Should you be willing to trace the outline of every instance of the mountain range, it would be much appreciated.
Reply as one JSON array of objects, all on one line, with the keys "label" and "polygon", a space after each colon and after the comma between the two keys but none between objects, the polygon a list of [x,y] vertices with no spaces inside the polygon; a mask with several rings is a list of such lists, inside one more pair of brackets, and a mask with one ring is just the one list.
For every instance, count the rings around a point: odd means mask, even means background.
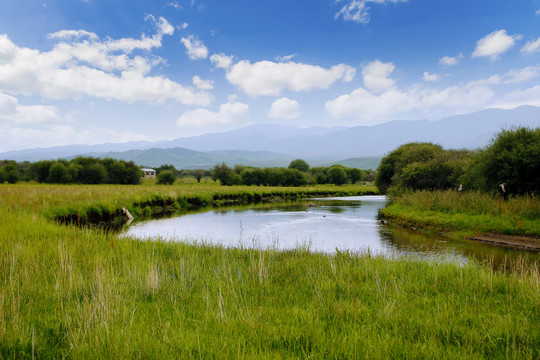
[{"label": "mountain range", "polygon": [[341,127],[315,127],[305,128],[283,125],[257,124],[227,132],[207,134],[193,137],[179,138],[172,141],[111,143],[96,145],[72,145],[41,149],[32,149],[0,153],[0,159],[8,159],[20,161],[35,161],[45,159],[70,158],[79,155],[99,157],[109,157],[133,161],[138,164],[148,166],[158,166],[162,164],[172,164],[178,168],[208,168],[223,160],[229,164],[241,164],[255,166],[286,166],[292,159],[303,158],[313,166],[340,163],[362,168],[375,168],[382,156],[402,144],[416,141],[437,143],[446,148],[466,148],[471,149],[485,147],[495,134],[503,129],[518,126],[526,126],[535,128],[540,126],[540,107],[522,106],[512,109],[488,109],[470,114],[452,116],[436,121],[423,120],[409,121],[397,120],[371,126]]}]

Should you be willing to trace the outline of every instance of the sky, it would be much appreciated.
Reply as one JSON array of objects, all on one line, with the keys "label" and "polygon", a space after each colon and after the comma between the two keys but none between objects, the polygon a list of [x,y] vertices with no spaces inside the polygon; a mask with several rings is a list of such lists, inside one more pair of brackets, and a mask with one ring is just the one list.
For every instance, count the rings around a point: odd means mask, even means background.
[{"label": "sky", "polygon": [[512,108],[522,105],[540,106],[540,0],[163,0],[19,0],[0,3],[0,151],[78,144],[95,144],[111,142],[171,140],[177,138],[230,130],[254,124],[284,124],[302,127],[374,125],[392,120],[438,120],[447,116],[474,112],[487,108]]}]

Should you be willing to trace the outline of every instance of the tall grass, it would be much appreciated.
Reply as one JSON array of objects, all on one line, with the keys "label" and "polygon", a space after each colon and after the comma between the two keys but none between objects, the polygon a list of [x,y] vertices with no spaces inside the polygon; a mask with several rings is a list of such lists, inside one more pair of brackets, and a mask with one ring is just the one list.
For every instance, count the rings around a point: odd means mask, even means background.
[{"label": "tall grass", "polygon": [[440,230],[486,232],[535,236],[540,236],[540,200],[535,196],[528,196],[510,197],[507,202],[498,196],[480,192],[432,191],[418,191],[391,196],[392,205],[381,211],[382,216],[410,225],[427,227]]},{"label": "tall grass", "polygon": [[331,358],[447,358],[507,358],[536,359],[540,357],[540,303],[539,270],[534,263],[526,263],[510,272],[497,272],[477,264],[430,263],[411,259],[392,260],[365,254],[339,252],[334,256],[308,252],[307,248],[284,252],[250,249],[228,249],[203,244],[195,245],[119,238],[95,229],[59,225],[48,220],[42,212],[58,207],[120,203],[176,192],[196,193],[196,189],[163,187],[146,193],[144,187],[120,186],[76,187],[0,186],[0,356],[5,359],[36,358],[178,358],[186,359],[237,358],[267,359],[296,358],[326,359]]}]

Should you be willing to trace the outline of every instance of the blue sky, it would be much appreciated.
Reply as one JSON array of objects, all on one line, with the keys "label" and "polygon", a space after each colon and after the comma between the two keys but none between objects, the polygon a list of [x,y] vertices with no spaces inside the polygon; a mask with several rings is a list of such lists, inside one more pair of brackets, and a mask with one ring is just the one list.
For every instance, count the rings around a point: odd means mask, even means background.
[{"label": "blue sky", "polygon": [[296,0],[230,0],[170,0],[166,1],[118,0],[20,0],[0,2],[0,151],[71,144],[170,139],[232,129],[258,123],[275,123],[299,126],[344,126],[371,125],[391,120],[439,119],[451,115],[472,112],[492,107],[511,108],[526,104],[540,106],[540,0]]}]

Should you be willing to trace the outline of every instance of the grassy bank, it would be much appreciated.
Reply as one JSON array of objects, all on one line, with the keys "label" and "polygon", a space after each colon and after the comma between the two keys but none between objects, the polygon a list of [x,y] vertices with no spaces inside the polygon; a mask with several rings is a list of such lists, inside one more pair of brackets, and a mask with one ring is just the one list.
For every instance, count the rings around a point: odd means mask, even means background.
[{"label": "grassy bank", "polygon": [[540,202],[538,198],[526,196],[522,197],[511,197],[508,201],[504,201],[500,197],[479,192],[469,192],[461,193],[454,191],[419,191],[393,196],[391,205],[380,211],[382,217],[402,225],[417,227],[438,231],[451,232],[462,235],[471,235],[485,233],[495,233],[511,235],[519,235],[540,237]]},{"label": "grassy bank", "polygon": [[[89,228],[57,225],[45,216],[60,208],[82,209],[86,206],[121,206],[158,196],[195,195],[199,192],[225,195],[237,192],[242,188],[111,186],[4,186],[0,190],[0,351],[3,358],[276,358],[438,358],[514,358],[535,359],[540,356],[540,305],[539,271],[534,265],[517,265],[512,272],[500,272],[475,264],[426,263],[411,259],[391,260],[367,255],[342,253],[332,256],[301,250],[284,252],[237,249],[124,239]],[[354,191],[344,186],[339,191]]]}]

